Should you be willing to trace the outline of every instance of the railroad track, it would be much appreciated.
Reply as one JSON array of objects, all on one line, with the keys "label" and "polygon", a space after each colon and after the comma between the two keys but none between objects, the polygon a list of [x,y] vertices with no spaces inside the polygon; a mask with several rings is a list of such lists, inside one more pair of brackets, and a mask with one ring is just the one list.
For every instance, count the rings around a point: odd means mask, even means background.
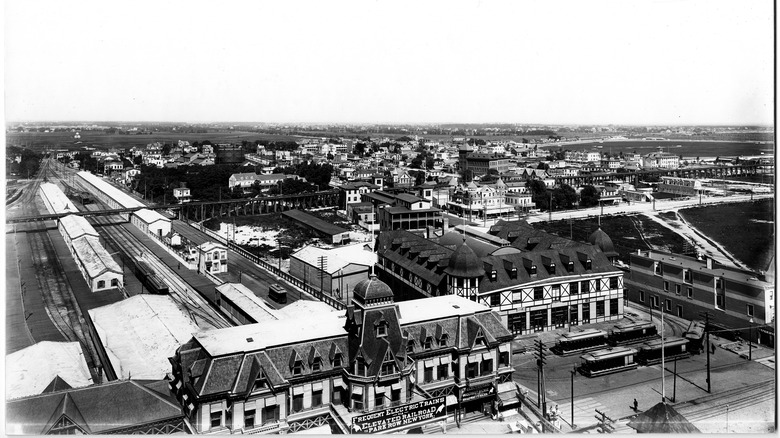
[{"label": "railroad track", "polygon": [[773,385],[763,382],[707,396],[694,400],[675,405],[675,409],[682,414],[690,421],[697,421],[725,414],[727,411],[733,411],[752,406],[759,403],[775,398],[775,390]]},{"label": "railroad track", "polygon": [[204,329],[222,328],[233,326],[217,313],[210,306],[197,292],[192,290],[187,284],[156,256],[151,250],[141,243],[122,225],[114,223],[106,217],[92,219],[102,225],[99,230],[105,239],[109,241],[114,248],[118,248],[131,258],[141,257],[152,269],[168,283],[170,296],[176,302],[196,321],[200,320],[206,323],[198,326]]}]

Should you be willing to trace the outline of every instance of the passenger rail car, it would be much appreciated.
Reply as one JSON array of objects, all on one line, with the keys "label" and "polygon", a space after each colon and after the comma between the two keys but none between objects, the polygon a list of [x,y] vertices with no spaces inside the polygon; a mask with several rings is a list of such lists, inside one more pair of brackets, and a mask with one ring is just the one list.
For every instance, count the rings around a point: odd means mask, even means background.
[{"label": "passenger rail car", "polygon": [[638,365],[635,361],[637,350],[632,348],[620,346],[612,348],[603,349],[591,352],[581,356],[582,361],[578,371],[588,377],[594,377],[628,370],[632,369],[636,369]]},{"label": "passenger rail car", "polygon": [[640,323],[636,323],[621,325],[616,325],[609,333],[608,339],[610,344],[614,346],[634,343],[644,341],[651,340],[658,337],[657,328],[652,322],[641,322]]},{"label": "passenger rail car", "polygon": [[688,329],[683,333],[683,337],[689,341],[688,348],[691,353],[697,354],[703,351],[704,345],[703,345],[705,333],[705,324],[701,321],[692,321],[689,325]]},{"label": "passenger rail car", "polygon": [[687,349],[688,340],[680,337],[669,337],[664,340],[659,339],[648,342],[642,345],[639,349],[637,360],[642,365],[648,366],[661,363],[662,349],[664,352],[666,362],[679,359],[684,359],[690,357],[690,353]]},{"label": "passenger rail car", "polygon": [[136,274],[143,286],[147,288],[148,292],[154,294],[169,294],[169,288],[166,282],[147,264],[141,260],[135,259]]},{"label": "passenger rail car", "polygon": [[555,353],[562,356],[566,356],[600,348],[607,346],[607,333],[601,330],[591,329],[587,329],[582,331],[576,332],[564,333],[557,341],[555,346],[550,349]]}]

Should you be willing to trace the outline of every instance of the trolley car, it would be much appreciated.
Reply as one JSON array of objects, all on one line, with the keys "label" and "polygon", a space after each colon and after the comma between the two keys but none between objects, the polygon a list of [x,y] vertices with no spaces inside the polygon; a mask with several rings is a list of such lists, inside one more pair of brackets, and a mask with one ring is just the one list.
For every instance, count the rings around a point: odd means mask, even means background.
[{"label": "trolley car", "polygon": [[643,365],[648,366],[661,363],[662,349],[666,360],[670,360],[684,359],[691,356],[687,349],[688,340],[680,337],[669,337],[664,340],[659,339],[648,342],[642,345],[637,356],[637,361]]},{"label": "trolley car", "polygon": [[621,346],[617,347],[598,350],[585,354],[581,356],[582,361],[579,370],[584,376],[593,377],[632,369],[636,369],[638,365],[635,361],[637,350],[629,347]]},{"label": "trolley car", "polygon": [[278,284],[274,283],[269,286],[269,298],[274,301],[281,304],[287,304],[287,293],[285,289]]},{"label": "trolley car", "polygon": [[600,348],[607,346],[607,333],[603,331],[594,329],[587,329],[577,332],[563,333],[561,337],[557,340],[556,345],[550,350],[559,355],[565,356]]},{"label": "trolley car", "polygon": [[658,337],[656,326],[652,323],[648,322],[643,322],[639,323],[635,323],[622,325],[616,325],[609,333],[608,339],[610,344],[614,346],[633,343],[650,340]]},{"label": "trolley car", "polygon": [[705,329],[705,324],[701,321],[692,321],[687,329],[682,336],[689,341],[688,348],[690,352],[695,354],[700,353],[703,349],[703,344]]}]

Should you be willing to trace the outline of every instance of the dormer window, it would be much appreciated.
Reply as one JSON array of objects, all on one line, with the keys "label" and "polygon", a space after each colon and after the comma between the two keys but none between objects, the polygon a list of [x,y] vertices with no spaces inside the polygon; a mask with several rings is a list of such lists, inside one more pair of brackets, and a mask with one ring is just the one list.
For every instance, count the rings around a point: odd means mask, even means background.
[{"label": "dormer window", "polygon": [[424,348],[425,350],[429,350],[432,349],[432,338],[429,336],[425,338],[424,344]]},{"label": "dormer window", "polygon": [[294,364],[292,369],[293,375],[297,376],[302,374],[303,372],[303,365],[301,360],[295,360]]},{"label": "dormer window", "polygon": [[258,376],[255,380],[254,384],[253,385],[253,391],[256,390],[267,388],[267,382],[265,374],[262,370]]},{"label": "dormer window", "polygon": [[336,353],[333,359],[333,367],[338,367],[342,366],[342,354],[340,353]]},{"label": "dormer window", "polygon": [[659,262],[655,262],[653,263],[654,269],[654,273],[657,275],[663,275],[663,271],[662,264]]},{"label": "dormer window", "polygon": [[445,332],[444,334],[442,334],[439,340],[439,346],[443,347],[446,346],[447,346],[448,340],[448,336]]},{"label": "dormer window", "polygon": [[387,328],[384,322],[381,322],[376,328],[376,336],[379,337],[383,337],[387,335]]},{"label": "dormer window", "polygon": [[322,365],[322,361],[320,357],[316,357],[313,361],[311,367],[313,372],[319,372],[321,369]]},{"label": "dormer window", "polygon": [[411,339],[407,342],[406,351],[408,353],[413,353],[414,349],[414,344],[415,344],[414,340],[411,340]]}]

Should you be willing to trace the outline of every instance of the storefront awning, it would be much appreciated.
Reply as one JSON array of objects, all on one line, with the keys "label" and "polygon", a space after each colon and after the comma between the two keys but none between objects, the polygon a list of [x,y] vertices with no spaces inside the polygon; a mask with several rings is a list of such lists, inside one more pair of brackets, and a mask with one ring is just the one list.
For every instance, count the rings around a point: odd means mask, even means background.
[{"label": "storefront awning", "polygon": [[273,406],[277,405],[277,401],[276,398],[269,398],[265,399],[265,405],[266,407]]},{"label": "storefront awning", "polygon": [[425,360],[424,363],[425,367],[433,367],[434,365],[434,360],[430,359],[432,360]]},{"label": "storefront awning", "polygon": [[484,361],[488,360],[492,360],[492,354],[490,353],[483,353],[482,356],[482,360]]},{"label": "storefront awning", "polygon": [[323,386],[322,382],[316,382],[312,384],[312,391],[321,391],[323,390]]},{"label": "storefront awning", "polygon": [[385,392],[387,388],[383,386],[379,386],[375,387],[375,393],[380,394],[384,393]]},{"label": "storefront awning", "polygon": [[401,388],[401,383],[399,382],[391,385],[391,389],[394,390],[400,390]]},{"label": "storefront awning", "polygon": [[502,352],[509,352],[510,350],[510,345],[509,343],[499,344],[498,350]]},{"label": "storefront awning", "polygon": [[451,363],[451,357],[449,356],[445,356],[440,358],[440,363],[443,364],[447,364]]},{"label": "storefront awning", "polygon": [[337,378],[333,380],[333,386],[335,387],[346,388],[346,386],[344,383],[342,378]]},{"label": "storefront awning", "polygon": [[467,357],[467,362],[470,363],[475,363],[479,362],[479,356],[475,355],[471,355]]},{"label": "storefront awning", "polygon": [[363,395],[363,387],[361,386],[354,386],[352,389],[352,394],[359,395]]},{"label": "storefront awning", "polygon": [[298,386],[300,387],[293,387],[293,395],[298,395],[303,394],[304,390],[302,386]]}]

